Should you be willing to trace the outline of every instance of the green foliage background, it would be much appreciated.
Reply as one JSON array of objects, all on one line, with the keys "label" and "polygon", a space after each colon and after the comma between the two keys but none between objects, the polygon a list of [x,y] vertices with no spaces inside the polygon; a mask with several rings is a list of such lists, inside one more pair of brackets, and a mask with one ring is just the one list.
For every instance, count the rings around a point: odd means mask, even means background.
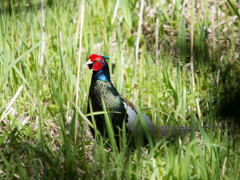
[{"label": "green foliage background", "polygon": [[[115,1],[85,1],[82,51],[80,65],[80,78],[77,83],[77,67],[79,46],[80,10],[81,1],[45,1],[45,29],[46,39],[42,41],[42,27],[41,4],[40,0],[28,1],[0,1],[0,141],[0,179],[7,179],[75,179],[79,178],[96,179],[239,179],[240,170],[239,133],[240,68],[239,63],[239,39],[240,35],[239,0],[217,1],[207,0],[197,1],[183,0],[169,1],[145,1],[139,47],[139,64],[136,63],[136,43],[141,1],[120,0],[118,6]],[[162,139],[146,147],[138,146],[134,149],[124,146],[125,138],[123,134],[123,146],[118,152],[112,144],[111,150],[99,135],[94,141],[89,131],[86,111],[88,92],[92,74],[84,65],[90,53],[108,55],[112,82],[121,94],[130,100],[151,117],[156,125],[189,125],[202,124],[210,126],[209,130],[200,129],[200,133],[195,133],[171,140]],[[46,54],[44,64],[40,67],[40,51],[42,42],[46,42]],[[76,90],[77,85],[79,97],[78,106],[75,106]],[[75,129],[75,117],[77,117],[77,132]],[[191,71],[191,54],[194,69]],[[117,13],[114,19],[114,11],[117,6]],[[78,140],[73,139],[76,132]],[[193,31],[191,38],[191,26]]]}]

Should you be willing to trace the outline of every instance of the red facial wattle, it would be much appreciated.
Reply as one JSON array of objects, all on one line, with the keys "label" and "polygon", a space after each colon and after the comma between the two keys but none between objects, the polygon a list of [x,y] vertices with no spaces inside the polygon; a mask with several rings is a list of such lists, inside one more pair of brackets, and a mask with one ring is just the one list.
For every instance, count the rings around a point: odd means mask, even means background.
[{"label": "red facial wattle", "polygon": [[[98,60],[94,62],[93,67],[93,71],[99,71],[102,67],[102,62],[100,59],[98,62]],[[99,61],[100,61],[100,62],[99,63]]]},{"label": "red facial wattle", "polygon": [[89,69],[93,69],[93,71],[99,71],[102,67],[102,60],[105,58],[103,58],[99,55],[94,54],[90,54],[89,59],[90,61],[91,59],[92,64],[87,65],[89,66]]}]

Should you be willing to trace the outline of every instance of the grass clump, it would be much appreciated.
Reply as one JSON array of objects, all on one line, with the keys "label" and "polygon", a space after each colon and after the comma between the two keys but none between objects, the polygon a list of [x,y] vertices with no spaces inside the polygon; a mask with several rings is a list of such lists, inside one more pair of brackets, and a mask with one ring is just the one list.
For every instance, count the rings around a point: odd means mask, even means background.
[{"label": "grass clump", "polygon": [[[140,36],[137,35],[141,2],[124,0],[117,3],[113,1],[84,1],[84,20],[79,82],[77,79],[77,66],[78,60],[81,1],[45,1],[45,39],[42,40],[42,29],[41,2],[37,0],[29,2],[12,0],[0,2],[0,78],[0,179],[20,178],[69,179],[80,178],[93,179],[111,178],[124,179],[239,179],[240,154],[239,149],[239,129],[237,125],[239,118],[239,19],[238,0],[224,1],[213,1],[207,0],[199,2],[177,0],[173,2],[155,1],[145,1]],[[85,61],[90,53],[106,55],[110,57],[109,63],[112,80],[119,93],[140,107],[157,125],[188,125],[203,124],[211,126],[210,130],[200,130],[200,133],[195,133],[171,140],[162,139],[148,146],[138,146],[133,149],[123,145],[119,151],[115,149],[114,141],[110,150],[108,141],[97,134],[94,141],[89,131],[86,111],[88,92],[92,75],[84,66]],[[43,66],[40,63],[40,52],[43,43],[47,43]],[[139,52],[136,57],[136,40],[139,36]],[[78,106],[75,106],[76,93],[79,94]],[[73,138],[77,132],[77,139]]]}]

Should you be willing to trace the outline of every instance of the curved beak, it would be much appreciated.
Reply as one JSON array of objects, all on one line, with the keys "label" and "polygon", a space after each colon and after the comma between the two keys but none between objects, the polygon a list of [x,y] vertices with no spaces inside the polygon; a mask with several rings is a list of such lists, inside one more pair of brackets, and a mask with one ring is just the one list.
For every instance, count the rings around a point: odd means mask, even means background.
[{"label": "curved beak", "polygon": [[90,58],[85,64],[88,65],[93,64],[93,63]]},{"label": "curved beak", "polygon": [[93,63],[90,58],[85,64],[86,65],[90,68],[88,69],[92,69]]}]

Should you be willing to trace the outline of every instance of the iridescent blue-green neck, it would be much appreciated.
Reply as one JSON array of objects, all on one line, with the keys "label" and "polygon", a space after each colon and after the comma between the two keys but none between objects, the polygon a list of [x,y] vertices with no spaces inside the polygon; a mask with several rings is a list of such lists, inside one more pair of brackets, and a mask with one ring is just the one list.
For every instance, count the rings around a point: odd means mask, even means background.
[{"label": "iridescent blue-green neck", "polygon": [[106,82],[110,82],[110,77],[109,68],[106,60],[104,59],[102,62],[102,68],[98,71],[93,71],[92,80],[96,81],[97,80],[105,81]]}]

